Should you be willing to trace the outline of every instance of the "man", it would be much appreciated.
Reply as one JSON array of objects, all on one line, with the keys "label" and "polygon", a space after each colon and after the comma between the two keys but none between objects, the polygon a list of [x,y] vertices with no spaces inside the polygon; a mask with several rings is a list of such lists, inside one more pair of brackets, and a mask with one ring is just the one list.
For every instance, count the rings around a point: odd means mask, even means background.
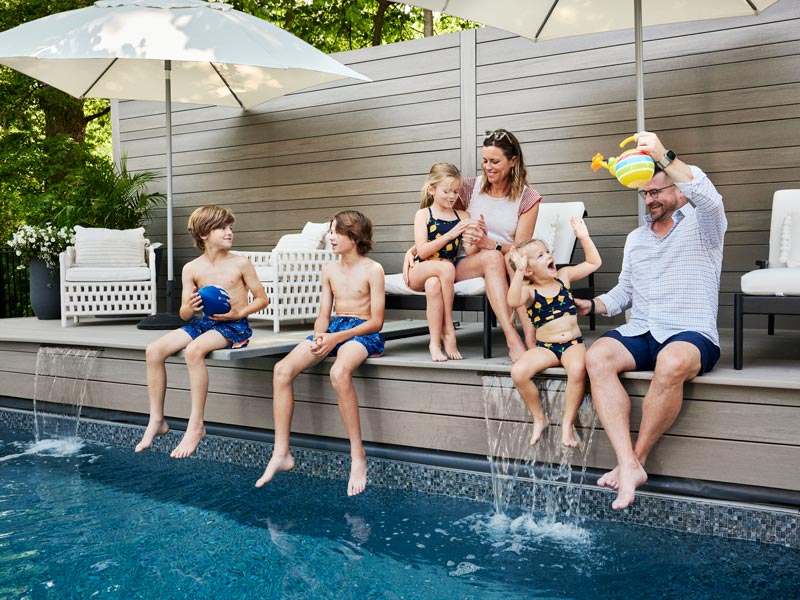
[{"label": "man", "polygon": [[[618,466],[598,479],[598,485],[616,490],[618,494],[611,507],[618,510],[628,507],[634,500],[636,489],[648,480],[643,466],[651,449],[677,418],[682,404],[684,382],[712,369],[721,354],[716,323],[724,236],[727,224],[721,196],[703,171],[678,159],[673,151],[666,149],[654,133],[640,132],[636,137],[639,149],[649,154],[660,168],[640,192],[649,211],[644,224],[627,236],[618,285],[591,301],[576,300],[581,314],[596,313],[613,316],[631,308],[629,323],[602,335],[587,351],[586,362],[594,404],[616,455]],[[630,400],[619,378],[620,372],[653,369],[654,374],[643,404],[642,419],[635,445],[630,434]]]}]

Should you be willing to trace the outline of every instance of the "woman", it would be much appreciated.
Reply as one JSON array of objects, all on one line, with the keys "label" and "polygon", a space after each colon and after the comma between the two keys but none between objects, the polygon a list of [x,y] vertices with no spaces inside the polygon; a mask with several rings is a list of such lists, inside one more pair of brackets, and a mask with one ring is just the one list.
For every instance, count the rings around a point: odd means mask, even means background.
[{"label": "woman", "polygon": [[[482,176],[463,179],[459,202],[455,206],[465,210],[471,215],[471,225],[463,235],[464,244],[478,247],[480,251],[457,259],[455,282],[477,277],[484,277],[488,299],[506,338],[510,357],[513,363],[524,354],[527,348],[535,346],[535,333],[529,319],[521,318],[526,342],[521,339],[514,326],[507,300],[509,272],[506,257],[512,247],[532,237],[538,214],[540,194],[527,185],[527,174],[520,144],[512,133],[502,128],[486,133],[482,150]],[[408,272],[413,266],[414,247],[406,253],[404,264],[404,277],[408,284]]]}]

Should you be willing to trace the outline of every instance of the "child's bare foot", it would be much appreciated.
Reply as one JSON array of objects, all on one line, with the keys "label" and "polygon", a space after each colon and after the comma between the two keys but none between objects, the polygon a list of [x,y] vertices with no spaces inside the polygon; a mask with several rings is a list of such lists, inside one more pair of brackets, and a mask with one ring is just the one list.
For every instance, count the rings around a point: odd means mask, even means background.
[{"label": "child's bare foot", "polygon": [[279,472],[287,471],[291,470],[295,466],[295,462],[291,454],[281,455],[273,454],[261,478],[257,480],[255,487],[260,488],[272,480],[275,475]]},{"label": "child's bare foot", "polygon": [[442,351],[439,345],[440,344],[436,344],[430,343],[429,348],[433,362],[443,362],[447,361],[447,357]]},{"label": "child's bare foot", "polygon": [[184,458],[188,457],[194,453],[200,442],[205,436],[206,432],[204,426],[199,427],[201,428],[188,427],[180,443],[169,455],[173,458]]},{"label": "child's bare foot", "polygon": [[619,510],[626,508],[634,502],[636,489],[646,482],[648,478],[647,474],[642,466],[638,462],[627,467],[618,466],[619,482],[619,488],[617,497],[612,503],[612,509]]},{"label": "child's bare foot", "polygon": [[455,332],[445,333],[443,337],[444,350],[448,358],[454,360],[462,360],[463,358],[457,348],[457,342]]},{"label": "child's bare foot", "polygon": [[366,457],[360,458],[351,458],[351,463],[350,478],[348,482],[348,488],[347,493],[349,497],[363,492],[366,486],[366,469],[367,471]]},{"label": "child's bare foot", "polygon": [[580,441],[576,431],[572,423],[562,423],[561,429],[562,437],[562,445],[566,447],[575,448],[577,447]]},{"label": "child's bare foot", "polygon": [[540,419],[534,418],[533,431],[530,443],[530,445],[535,445],[541,438],[544,431],[549,425],[549,420],[545,415]]},{"label": "child's bare foot", "polygon": [[517,336],[515,341],[509,345],[509,356],[513,364],[522,357],[526,353],[527,349],[521,339]]},{"label": "child's bare foot", "polygon": [[161,420],[149,422],[145,432],[140,441],[135,448],[135,452],[139,453],[150,448],[155,437],[163,435],[169,432],[169,427],[165,420],[161,419]]},{"label": "child's bare foot", "polygon": [[619,475],[618,476],[619,466],[608,472],[603,475],[598,479],[597,484],[600,487],[606,487],[614,490],[618,490],[619,485],[618,481]]}]

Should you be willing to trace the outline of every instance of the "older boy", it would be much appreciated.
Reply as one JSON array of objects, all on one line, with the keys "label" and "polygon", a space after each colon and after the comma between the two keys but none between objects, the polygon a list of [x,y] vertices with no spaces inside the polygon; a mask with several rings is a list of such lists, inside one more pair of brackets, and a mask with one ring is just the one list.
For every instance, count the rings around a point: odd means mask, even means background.
[{"label": "older boy", "polygon": [[[252,335],[247,316],[267,307],[268,299],[252,264],[247,258],[232,254],[234,216],[228,209],[217,206],[205,206],[195,210],[189,218],[188,229],[194,240],[195,246],[203,251],[202,255],[184,266],[182,273],[182,301],[179,313],[183,320],[191,320],[188,325],[170,332],[146,347],[147,378],[150,407],[150,418],[145,433],[134,451],[141,452],[151,447],[153,439],[168,432],[169,428],[164,418],[164,405],[166,389],[165,359],[184,348],[191,390],[191,411],[186,431],[180,443],[171,453],[172,458],[185,458],[193,453],[205,435],[204,410],[208,388],[208,373],[204,358],[212,351],[229,347],[245,347]],[[223,287],[229,295],[230,311],[207,316],[202,312],[203,302],[197,290],[208,285]],[[248,291],[252,294],[253,300],[248,303]]]},{"label": "older boy", "polygon": [[[372,246],[372,222],[358,211],[342,211],[333,217],[330,228],[332,249],[342,260],[325,265],[322,271],[323,290],[318,318],[315,323],[313,336],[302,342],[275,366],[273,380],[273,405],[275,436],[273,453],[263,475],[255,484],[260,487],[272,480],[277,472],[291,470],[295,465],[289,446],[290,429],[294,402],[292,381],[305,369],[320,362],[329,355],[337,357],[330,370],[331,382],[337,395],[340,411],[351,445],[351,467],[347,493],[351,496],[362,492],[366,485],[366,457],[362,441],[357,398],[351,376],[367,357],[384,353],[384,337],[379,333],[383,325],[385,304],[384,271],[380,264],[366,257]],[[336,317],[330,318],[335,299]]]}]

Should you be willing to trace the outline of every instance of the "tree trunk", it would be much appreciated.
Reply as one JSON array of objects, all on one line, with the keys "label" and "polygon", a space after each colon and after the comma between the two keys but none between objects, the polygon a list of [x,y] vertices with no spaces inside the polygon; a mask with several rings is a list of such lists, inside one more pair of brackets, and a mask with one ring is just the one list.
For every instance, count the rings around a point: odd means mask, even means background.
[{"label": "tree trunk", "polygon": [[423,9],[423,15],[424,37],[431,37],[434,35],[433,22],[433,12],[427,9]]},{"label": "tree trunk", "polygon": [[43,88],[36,94],[38,103],[45,116],[45,136],[49,138],[62,133],[68,135],[77,142],[84,142],[86,122],[84,114],[82,101],[54,88],[48,86]]},{"label": "tree trunk", "polygon": [[375,16],[374,25],[372,45],[377,46],[381,45],[382,35],[382,29],[386,11],[391,1],[389,0],[379,0],[378,5],[378,10]]}]

